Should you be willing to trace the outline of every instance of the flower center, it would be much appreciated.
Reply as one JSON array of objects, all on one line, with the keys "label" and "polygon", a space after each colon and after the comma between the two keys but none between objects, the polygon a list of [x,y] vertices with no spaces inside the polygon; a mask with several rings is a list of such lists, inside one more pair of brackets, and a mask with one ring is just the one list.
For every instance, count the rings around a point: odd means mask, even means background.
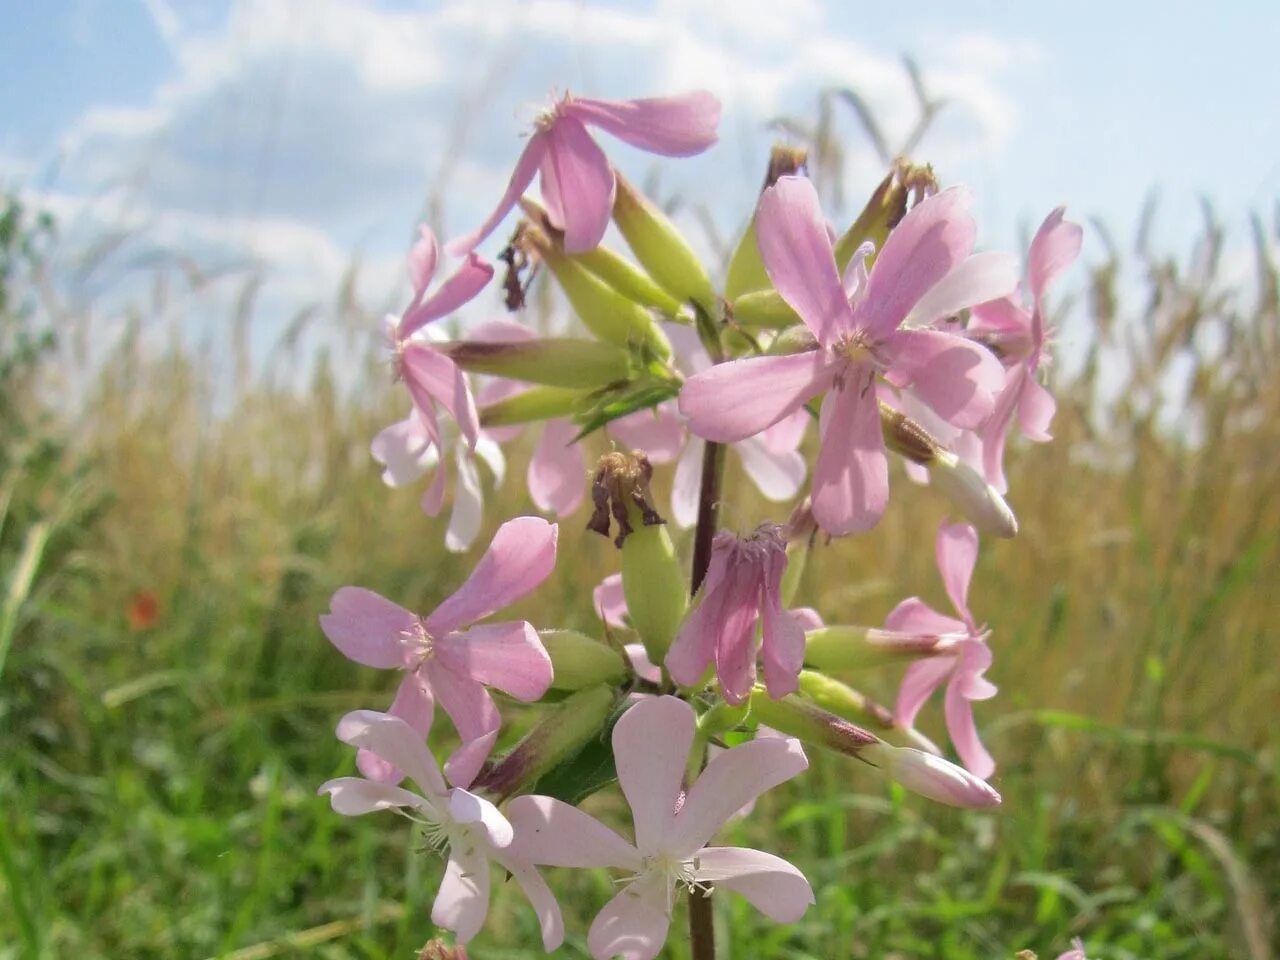
[{"label": "flower center", "polygon": [[856,331],[843,337],[835,344],[834,352],[848,361],[852,364],[856,363],[869,362],[873,364],[877,362],[874,346],[863,331]]},{"label": "flower center", "polygon": [[708,897],[714,889],[710,882],[697,880],[697,872],[700,864],[697,857],[679,858],[665,852],[661,852],[644,858],[641,870],[633,876],[620,878],[615,882],[628,884],[648,880],[656,880],[663,885],[666,895],[666,909],[669,914],[674,906],[675,897],[678,891],[699,892]]},{"label": "flower center", "polygon": [[399,635],[399,640],[406,653],[406,669],[415,670],[435,655],[435,640],[427,630],[424,620],[418,616],[410,629],[402,631]]}]

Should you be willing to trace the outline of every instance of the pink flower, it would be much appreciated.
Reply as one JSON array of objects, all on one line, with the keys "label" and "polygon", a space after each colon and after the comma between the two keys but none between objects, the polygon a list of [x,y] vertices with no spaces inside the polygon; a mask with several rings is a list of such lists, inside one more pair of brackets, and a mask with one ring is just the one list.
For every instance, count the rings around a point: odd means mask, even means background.
[{"label": "pink flower", "polygon": [[1079,938],[1072,939],[1072,949],[1060,955],[1056,960],[1087,960],[1084,950],[1083,941]]},{"label": "pink flower", "polygon": [[665,659],[670,676],[684,687],[698,684],[706,668],[714,662],[723,697],[731,704],[740,704],[749,696],[756,677],[757,646],[755,637],[757,618],[761,623],[761,647],[767,691],[776,698],[796,691],[804,654],[804,629],[800,621],[782,607],[780,585],[787,561],[785,530],[776,523],[765,523],[744,540],[726,530],[715,534],[709,568],[700,592],[702,602],[687,616]]},{"label": "pink flower", "polygon": [[666,696],[642,700],[629,709],[615,725],[612,741],[619,782],[633,812],[635,845],[580,810],[551,797],[525,796],[512,800],[508,811],[515,833],[511,852],[533,864],[585,868],[619,868],[629,874],[618,894],[604,907],[589,929],[588,946],[596,960],[620,956],[630,960],[648,960],[658,955],[666,941],[674,899],[679,889],[709,891],[714,888],[738,892],[769,918],[784,923],[796,922],[815,899],[808,881],[791,863],[770,854],[750,849],[705,846],[727,820],[759,795],[808,768],[801,743],[793,739],[758,739],[733,748],[713,758],[693,785],[685,789],[684,777],[696,726],[693,708],[678,699]]},{"label": "pink flower", "polygon": [[1037,380],[1038,369],[1050,361],[1046,345],[1052,333],[1044,324],[1044,298],[1049,284],[1078,257],[1082,244],[1082,227],[1064,220],[1064,208],[1059,207],[1048,215],[1032,241],[1029,257],[1028,279],[1033,301],[1030,313],[1010,296],[975,308],[966,334],[997,349],[1008,366],[1005,384],[997,398],[992,413],[978,431],[983,447],[985,478],[1002,493],[1008,489],[1002,463],[1005,443],[1012,420],[1016,412],[1023,434],[1029,439],[1041,443],[1051,439],[1049,428],[1057,408],[1053,397]]},{"label": "pink flower", "polygon": [[449,242],[449,252],[459,255],[473,249],[493,231],[528,188],[537,172],[541,174],[540,184],[543,201],[553,222],[564,231],[564,245],[568,253],[581,253],[596,248],[607,227],[613,206],[615,187],[614,173],[605,155],[586,130],[589,123],[644,151],[674,157],[692,156],[716,143],[721,104],[712,94],[702,91],[675,97],[612,101],[573,97],[569,93],[543,111],[511,177],[506,192],[489,218],[476,231]]},{"label": "pink flower", "polygon": [[959,336],[927,326],[966,306],[998,297],[1016,284],[1011,261],[999,254],[971,254],[977,229],[967,212],[969,193],[956,187],[919,202],[893,230],[868,275],[864,266],[871,247],[864,245],[841,279],[814,187],[804,178],[783,177],[762,196],[756,218],[761,258],[778,292],[794,308],[818,342],[815,350],[788,355],[752,357],[718,365],[687,380],[678,399],[694,433],[716,442],[733,442],[755,434],[784,419],[827,390],[819,421],[822,442],[813,476],[813,513],[820,526],[833,536],[865,531],[877,523],[888,500],[888,469],[879,416],[877,381],[880,375],[895,387],[909,388],[943,418],[961,427],[974,427],[990,413],[1004,371],[989,351]]},{"label": "pink flower", "polygon": [[425,337],[419,335],[427,324],[448,315],[475,297],[493,276],[493,268],[475,254],[468,254],[463,265],[429,297],[425,294],[437,267],[438,256],[437,243],[431,229],[423,224],[408,261],[414,296],[400,318],[387,317],[387,331],[393,352],[396,375],[405,382],[426,434],[439,446],[440,438],[437,405],[441,406],[455,419],[468,443],[475,447],[479,428],[475,403],[465,376],[452,360],[435,349]]},{"label": "pink flower", "polygon": [[452,552],[462,552],[470,548],[481,528],[484,497],[477,462],[482,460],[494,476],[495,486],[500,486],[505,472],[505,459],[497,443],[483,432],[479,434],[473,447],[448,429],[434,439],[419,410],[415,406],[406,418],[380,431],[371,444],[372,456],[384,467],[382,479],[390,487],[397,488],[414,482],[427,472],[433,472],[433,479],[421,498],[421,509],[429,516],[437,516],[443,507],[447,474],[448,452],[442,459],[441,450],[451,446],[456,476],[451,516],[445,537],[445,547]]},{"label": "pink flower", "polygon": [[377,757],[384,766],[403,769],[422,791],[420,795],[386,782],[355,777],[334,778],[321,786],[317,792],[329,795],[333,810],[345,816],[357,816],[377,810],[395,809],[423,825],[427,843],[449,859],[430,917],[435,925],[454,931],[459,943],[466,943],[478,933],[488,913],[490,859],[515,878],[538,915],[544,946],[550,952],[563,942],[563,920],[555,898],[533,865],[511,855],[512,826],[492,803],[459,787],[448,788],[432,755],[425,746],[423,734],[395,716],[369,711],[347,713],[336,728],[339,739]]},{"label": "pink flower", "polygon": [[[526,621],[473,625],[530,592],[549,575],[555,563],[558,528],[538,517],[518,517],[503,524],[467,581],[429,615],[421,617],[364,588],[342,587],[332,597],[330,613],[319,619],[326,636],[347,657],[366,666],[406,671],[389,713],[402,719],[425,738],[437,699],[453,721],[462,742],[444,766],[451,782],[463,787],[470,784],[492,748],[502,720],[485,686],[493,686],[522,701],[536,701],[546,692],[553,678],[551,662],[533,626]],[[366,752],[359,755],[360,772],[373,779],[397,782],[403,773]]]},{"label": "pink flower", "polygon": [[985,780],[994,773],[995,763],[977,735],[971,702],[992,698],[998,689],[982,676],[992,663],[992,654],[986,642],[989,631],[976,625],[967,605],[967,594],[978,551],[978,535],[970,525],[941,525],[936,540],[936,559],[947,593],[961,620],[935,612],[916,596],[903,601],[886,617],[885,630],[925,636],[961,635],[955,655],[932,657],[914,662],[905,672],[895,710],[896,721],[910,728],[922,706],[940,685],[947,683],[944,706],[948,732],[966,769]]}]

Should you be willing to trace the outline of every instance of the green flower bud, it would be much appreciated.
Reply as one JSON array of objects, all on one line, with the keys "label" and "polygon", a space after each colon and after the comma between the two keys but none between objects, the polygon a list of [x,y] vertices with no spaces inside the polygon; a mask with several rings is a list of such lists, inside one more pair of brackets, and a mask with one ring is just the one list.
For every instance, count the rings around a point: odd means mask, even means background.
[{"label": "green flower bud", "polygon": [[453,341],[435,345],[436,349],[448,356],[461,368],[470,372],[489,374],[557,387],[590,390],[629,379],[631,370],[630,358],[626,351],[606,343],[576,338],[539,338],[523,341]]},{"label": "green flower bud", "polygon": [[671,318],[687,322],[687,316],[682,316],[682,303],[660,287],[645,273],[627,260],[602,245],[589,252],[576,255],[575,259],[607,284],[633,301],[662,312]]},{"label": "green flower bud", "polygon": [[770,288],[742,294],[732,300],[732,316],[736,322],[745,326],[755,326],[781,329],[794,326],[802,322],[799,316],[776,290]]},{"label": "green flower bud", "polygon": [[880,738],[891,743],[936,751],[936,747],[926,738],[912,729],[898,724],[889,710],[841,682],[812,670],[802,670],[799,676],[800,693],[818,706],[843,719],[871,727]]},{"label": "green flower bud", "polygon": [[598,684],[616,684],[626,675],[628,666],[619,652],[591,637],[573,630],[545,630],[539,632],[540,638],[551,659],[554,673],[552,688],[559,690],[578,690]]},{"label": "green flower bud", "polygon": [[892,663],[955,653],[963,635],[911,636],[876,628],[859,626],[837,625],[823,627],[806,632],[805,662],[823,671],[849,672]]},{"label": "green flower bud", "polygon": [[755,685],[750,698],[751,714],[759,722],[790,736],[796,737],[804,743],[857,758],[869,747],[881,742],[874,734],[798,695],[789,695],[775,700],[770,697],[762,685]]},{"label": "green flower bud", "polygon": [[[905,158],[900,160],[875,189],[867,204],[856,220],[837,242],[835,249],[836,262],[842,272],[862,242],[871,241],[877,253],[882,248],[890,232],[906,215],[909,197],[914,193],[918,201],[926,191],[937,191],[938,183],[931,166],[914,164]],[[867,263],[869,269],[874,259],[874,253]]]},{"label": "green flower bud", "polygon": [[615,172],[616,187],[613,219],[637,258],[656,283],[679,302],[693,302],[708,315],[716,315],[717,298],[707,273],[687,242],[667,216],[620,174]]},{"label": "green flower bud", "polygon": [[597,736],[611,713],[617,700],[616,692],[605,683],[575,692],[552,708],[505,756],[483,772],[470,789],[485,791],[501,800],[514,794],[536,780]]}]

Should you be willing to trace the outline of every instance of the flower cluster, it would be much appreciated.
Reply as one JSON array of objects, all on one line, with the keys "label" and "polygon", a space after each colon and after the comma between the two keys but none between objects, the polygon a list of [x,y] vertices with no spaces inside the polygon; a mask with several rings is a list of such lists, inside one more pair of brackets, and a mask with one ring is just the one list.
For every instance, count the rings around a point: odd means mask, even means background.
[{"label": "flower cluster", "polygon": [[[715,842],[729,819],[750,813],[758,796],[806,771],[813,749],[853,758],[923,796],[960,807],[996,806],[995,761],[980,739],[972,704],[993,697],[991,632],[968,607],[981,534],[1014,536],[1002,459],[1014,418],[1030,440],[1047,441],[1055,404],[1039,378],[1048,361],[1047,286],[1079,253],[1081,230],[1053,211],[1030,247],[1027,305],[1013,256],[975,251],[977,230],[965,188],[940,188],[931,169],[899,160],[844,235],[829,226],[796,148],[778,149],[757,206],[719,289],[673,221],[615,170],[587,129],[594,126],[643,151],[680,158],[714,145],[721,107],[708,92],[680,96],[615,102],[564,95],[540,115],[493,214],[444,248],[461,263],[432,291],[441,251],[427,226],[409,254],[410,304],[385,324],[396,378],[409,390],[409,416],[375,436],[371,450],[392,487],[433,472],[421,509],[436,517],[448,498],[447,464],[456,472],[445,549],[465,552],[484,529],[482,462],[501,485],[507,445],[540,424],[526,475],[531,506],[565,521],[591,500],[587,527],[616,543],[620,566],[565,623],[596,623],[589,632],[493,616],[536,590],[555,570],[561,527],[533,514],[504,521],[458,590],[422,615],[360,586],[339,588],[319,624],[334,646],[357,664],[401,673],[387,711],[356,710],[338,722],[337,738],[355,748],[359,776],[335,778],[319,788],[342,815],[394,809],[418,825],[428,847],[446,858],[431,920],[464,945],[480,932],[489,908],[491,863],[515,879],[537,917],[548,952],[565,940],[565,923],[542,867],[615,871],[618,886],[585,933],[593,957],[654,958],[665,946],[678,897],[687,896],[698,960],[706,954],[712,892],[736,893],[778,924],[799,921],[816,896],[798,867],[770,853]],[[833,612],[794,605],[808,555],[876,525],[888,508],[891,455],[946,497],[963,518],[938,528],[936,559],[954,617],[911,596],[872,629],[833,622]],[[496,271],[476,250],[518,208],[502,257],[507,310],[456,341],[431,326],[490,288]],[[737,465],[769,503],[790,504],[785,522],[761,518],[745,536],[720,526],[725,472]],[[554,283],[586,332],[544,337],[520,315],[532,266]],[[882,707],[849,684],[860,670],[905,663],[895,709]],[[627,837],[580,809],[581,800],[616,783],[632,812]],[[927,699],[945,685],[943,714],[959,765],[914,726]],[[493,695],[540,706],[514,741]],[[612,221],[634,255],[630,259],[600,243]],[[661,467],[672,467],[671,483],[653,482]],[[437,703],[453,729],[434,724]]]}]

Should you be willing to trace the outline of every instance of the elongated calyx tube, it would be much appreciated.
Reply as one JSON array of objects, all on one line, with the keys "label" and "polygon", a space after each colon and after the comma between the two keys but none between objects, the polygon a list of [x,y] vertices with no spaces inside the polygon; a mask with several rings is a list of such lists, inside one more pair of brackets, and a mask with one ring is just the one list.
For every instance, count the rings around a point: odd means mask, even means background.
[{"label": "elongated calyx tube", "polygon": [[551,660],[554,673],[551,685],[553,689],[573,691],[602,683],[611,684],[619,682],[627,674],[627,663],[618,651],[585,634],[571,630],[541,630],[538,635]]},{"label": "elongated calyx tube", "polygon": [[820,707],[846,720],[869,727],[881,738],[896,745],[916,747],[934,753],[939,752],[933,743],[913,729],[897,723],[889,710],[840,681],[813,670],[802,670],[798,676],[800,694]]},{"label": "elongated calyx tube", "polygon": [[611,344],[577,338],[536,338],[522,341],[490,341],[468,340],[447,342],[435,345],[435,349],[449,357],[460,367],[468,372],[490,374],[527,382],[572,389],[594,389],[628,379],[631,369],[630,358],[626,350]]},{"label": "elongated calyx tube", "polygon": [[[900,222],[907,212],[909,200],[913,194],[917,199],[938,190],[938,182],[931,166],[915,164],[904,158],[895,162],[893,168],[874,190],[866,205],[855,221],[836,243],[835,250],[836,261],[841,271],[845,268],[860,245],[870,240],[877,252],[882,248],[891,230]],[[867,265],[869,269],[874,258],[874,253]]]}]

